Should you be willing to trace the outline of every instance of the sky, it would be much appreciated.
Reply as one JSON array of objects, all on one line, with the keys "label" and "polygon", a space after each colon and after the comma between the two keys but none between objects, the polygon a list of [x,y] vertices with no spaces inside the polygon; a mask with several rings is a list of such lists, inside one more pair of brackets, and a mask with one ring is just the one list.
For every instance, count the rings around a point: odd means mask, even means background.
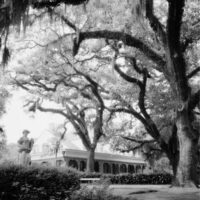
[{"label": "sky", "polygon": [[[57,114],[45,113],[38,111],[35,113],[27,112],[23,105],[26,104],[24,100],[27,94],[25,91],[12,91],[12,97],[8,101],[6,105],[6,114],[4,114],[0,121],[5,131],[7,138],[7,143],[16,143],[22,135],[22,130],[27,129],[30,131],[29,138],[34,138],[34,145],[40,146],[45,143],[49,143],[53,135],[50,131],[52,126],[55,126],[63,123],[65,118]],[[75,135],[72,127],[69,123],[67,126],[67,133],[65,137],[66,145],[70,147],[70,142],[72,146],[77,146],[81,149],[85,149],[79,137]],[[110,146],[105,144],[103,145],[98,145],[97,151],[111,152]]]}]

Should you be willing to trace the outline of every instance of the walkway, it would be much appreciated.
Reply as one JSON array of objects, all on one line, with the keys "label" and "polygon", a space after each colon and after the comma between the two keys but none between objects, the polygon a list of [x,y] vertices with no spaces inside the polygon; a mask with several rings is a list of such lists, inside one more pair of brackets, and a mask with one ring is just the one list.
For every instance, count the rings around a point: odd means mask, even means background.
[{"label": "walkway", "polygon": [[126,197],[134,197],[130,199],[143,200],[199,200],[200,198],[200,189],[192,188],[193,189],[183,188],[169,188],[169,185],[110,185],[111,191],[114,195],[118,195]]}]

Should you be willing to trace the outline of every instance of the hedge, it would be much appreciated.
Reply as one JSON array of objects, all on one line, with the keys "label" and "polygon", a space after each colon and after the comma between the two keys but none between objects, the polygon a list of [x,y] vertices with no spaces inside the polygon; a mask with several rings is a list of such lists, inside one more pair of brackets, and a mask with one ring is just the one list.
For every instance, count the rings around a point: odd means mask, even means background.
[{"label": "hedge", "polygon": [[80,188],[80,184],[79,175],[73,171],[66,169],[62,169],[39,167],[30,167],[26,168],[21,166],[12,165],[8,166],[9,165],[0,166],[0,199],[3,200],[10,200],[8,199],[16,200],[20,199],[25,200],[63,200],[67,198],[73,191]]},{"label": "hedge", "polygon": [[132,174],[121,174],[113,175],[111,174],[105,175],[97,173],[92,173],[90,174],[82,174],[82,177],[87,178],[94,178],[109,179],[111,184],[170,184],[172,181],[172,175],[170,174]]}]

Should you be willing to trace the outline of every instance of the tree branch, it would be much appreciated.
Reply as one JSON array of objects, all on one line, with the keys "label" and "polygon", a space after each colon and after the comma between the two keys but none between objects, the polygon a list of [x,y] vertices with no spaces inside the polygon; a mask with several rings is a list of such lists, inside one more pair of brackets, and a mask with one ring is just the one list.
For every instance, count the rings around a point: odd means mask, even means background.
[{"label": "tree branch", "polygon": [[199,103],[200,105],[200,90],[199,90],[194,94],[192,95],[189,103],[189,109],[193,110]]},{"label": "tree branch", "polygon": [[[125,58],[125,59],[129,60],[134,69],[137,73],[142,75],[144,73],[144,69],[140,69],[140,68],[137,64],[136,58],[130,55],[128,55],[125,53],[121,53],[119,54]],[[147,72],[147,78],[151,78],[150,74]]]},{"label": "tree branch", "polygon": [[[129,76],[124,73],[120,70],[119,66],[115,64],[116,59],[118,54],[118,50],[117,49],[115,50],[114,61],[113,59],[115,69],[120,75],[123,79],[129,82],[137,84],[140,90],[138,100],[138,105],[142,114],[144,117],[144,118],[131,107],[133,106],[128,105],[129,109],[131,109],[132,113],[132,115],[141,121],[145,127],[148,133],[159,142],[161,143],[161,139],[160,134],[155,123],[153,121],[148,113],[147,113],[145,105],[146,83],[147,84],[148,73],[147,69],[140,70],[135,60],[133,60],[133,68],[135,68],[137,72],[143,76],[143,80],[142,82],[139,80]],[[164,142],[163,140],[162,143]]]},{"label": "tree branch", "polygon": [[136,111],[135,111],[130,105],[128,109],[126,108],[120,107],[122,108],[107,108],[108,111],[112,113],[110,114],[113,115],[115,113],[121,112],[133,115],[133,116],[146,126],[148,125],[145,119]]},{"label": "tree branch", "polygon": [[154,31],[158,36],[160,38],[164,45],[166,45],[167,41],[166,38],[166,34],[163,28],[163,26],[158,19],[154,14],[154,0],[146,0],[146,17],[149,19],[150,25]]},{"label": "tree branch", "polygon": [[134,152],[139,149],[141,149],[144,144],[141,144],[137,145],[137,146],[126,149],[116,148],[116,150],[121,152],[124,153],[128,153],[132,151],[133,152]]},{"label": "tree branch", "polygon": [[85,134],[85,131],[82,130],[79,123],[78,124],[75,122],[77,119],[77,118],[75,119],[73,114],[72,116],[70,112],[70,115],[65,113],[63,110],[59,109],[45,108],[40,105],[37,102],[36,108],[37,106],[37,109],[43,112],[50,112],[55,114],[59,114],[63,116],[69,120],[72,124],[77,132],[86,148],[91,147],[90,139],[89,138],[88,134]]},{"label": "tree branch", "polygon": [[148,73],[146,69],[144,69],[142,73],[143,73],[143,81],[140,87],[139,98],[138,104],[141,111],[145,118],[149,120],[150,119],[151,119],[149,115],[146,110],[145,103],[146,86],[147,82],[147,75]]},{"label": "tree branch", "polygon": [[44,84],[42,83],[38,80],[33,77],[31,78],[38,84],[31,84],[30,82],[25,84],[32,86],[36,86],[42,88],[46,91],[50,91],[55,92],[56,91],[58,86],[62,81],[62,80],[55,81],[52,83],[49,84],[54,84],[54,87],[48,87]]},{"label": "tree branch", "polygon": [[88,0],[43,0],[41,1],[36,0],[32,1],[33,8],[40,9],[47,8],[51,8],[51,7],[53,8],[58,6],[62,3],[66,4],[66,5],[70,4],[68,5],[78,5],[83,4],[88,2]]},{"label": "tree branch", "polygon": [[27,91],[31,90],[27,87],[25,86],[23,86],[25,85],[16,79],[12,79],[15,81],[16,85]]},{"label": "tree branch", "polygon": [[141,81],[137,79],[130,76],[129,76],[122,71],[119,66],[120,65],[114,64],[114,68],[119,74],[122,78],[128,82],[133,83],[139,86],[140,88],[142,84],[142,82]]},{"label": "tree branch", "polygon": [[81,75],[91,84],[90,86],[93,94],[97,99],[98,105],[96,107],[96,118],[93,124],[94,128],[94,132],[93,145],[97,146],[96,145],[98,141],[103,134],[103,129],[102,131],[103,123],[103,114],[105,107],[103,100],[100,94],[99,93],[99,87],[101,88],[98,83],[91,78],[88,74],[84,74],[84,73],[80,71],[75,68],[74,69],[77,73]]},{"label": "tree branch", "polygon": [[170,44],[173,44],[174,47],[179,48],[180,48],[180,35],[182,20],[184,9],[185,4],[185,0],[174,0],[169,2],[168,16],[167,25],[167,38]]},{"label": "tree branch", "polygon": [[140,140],[130,137],[120,135],[122,136],[119,136],[123,138],[123,139],[131,141],[137,143],[141,143],[139,144],[144,143],[146,144],[147,143],[153,143],[157,141],[153,140]]},{"label": "tree branch", "polygon": [[78,28],[70,21],[64,16],[59,13],[56,12],[52,9],[51,9],[54,15],[58,16],[64,23],[65,21],[66,26],[67,25],[76,32],[77,30],[78,32]]},{"label": "tree branch", "polygon": [[196,75],[199,71],[200,73],[200,67],[198,67],[195,69],[187,75],[187,79],[189,79]]},{"label": "tree branch", "polygon": [[[157,64],[159,66],[162,68],[166,63],[162,57],[163,56],[158,55],[157,53],[144,43],[140,40],[135,38],[130,35],[123,32],[115,31],[102,30],[100,31],[82,32],[80,32],[79,37],[78,43],[75,43],[75,47],[79,47],[81,42],[85,40],[92,39],[101,39],[101,38],[113,40],[123,41],[124,44],[128,46],[133,47],[139,50],[147,57]],[[75,49],[75,52],[78,52],[78,49]],[[76,55],[75,53],[74,56]]]}]

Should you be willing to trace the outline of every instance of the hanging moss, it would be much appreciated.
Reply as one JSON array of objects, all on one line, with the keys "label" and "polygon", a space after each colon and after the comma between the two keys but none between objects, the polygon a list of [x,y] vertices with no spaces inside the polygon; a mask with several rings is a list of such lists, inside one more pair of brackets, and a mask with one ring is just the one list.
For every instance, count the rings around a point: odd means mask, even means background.
[{"label": "hanging moss", "polygon": [[133,10],[132,11],[134,15],[138,18],[139,17],[143,17],[145,16],[146,6],[146,1],[148,0],[135,0],[130,2],[132,5]]},{"label": "hanging moss", "polygon": [[88,2],[88,0],[39,0],[41,1],[37,0],[33,0],[32,2],[33,7],[38,9],[48,7],[55,7],[61,4],[61,3],[74,5],[78,5]]},{"label": "hanging moss", "polygon": [[6,1],[0,0],[0,34],[3,29],[11,25],[16,25],[20,27],[21,23],[22,24],[25,26],[27,25],[28,13],[29,7],[31,6],[36,9],[51,8],[49,7],[53,8],[61,4],[62,3],[67,5],[69,4],[74,5],[78,5],[84,3],[85,3],[89,0],[4,0]]},{"label": "hanging moss", "polygon": [[2,42],[4,45],[2,61],[4,67],[7,64],[10,57],[10,54],[8,49],[6,46],[7,37],[9,28],[11,26],[17,26],[19,31],[20,31],[21,25],[23,25],[23,30],[25,31],[28,24],[29,10],[30,6],[36,9],[41,9],[48,8],[49,13],[52,18],[52,14],[51,11],[54,7],[58,6],[62,3],[67,5],[69,4],[74,5],[78,5],[84,3],[85,3],[89,0],[0,0],[0,44],[2,39],[3,40]]},{"label": "hanging moss", "polygon": [[7,64],[10,58],[10,53],[8,48],[6,46],[3,51],[2,63],[4,67],[6,64]]},{"label": "hanging moss", "polygon": [[5,29],[12,25],[16,25],[20,27],[22,21],[26,20],[26,19],[28,16],[27,10],[30,4],[30,1],[26,0],[6,0],[4,4],[2,0],[0,3],[0,25],[1,23],[0,29],[0,33]]},{"label": "hanging moss", "polygon": [[24,22],[27,20],[28,14],[29,3],[31,3],[27,0],[13,0],[13,7],[11,11],[12,15],[11,18],[13,26],[14,25],[20,25],[22,21],[24,25],[26,24]]}]

